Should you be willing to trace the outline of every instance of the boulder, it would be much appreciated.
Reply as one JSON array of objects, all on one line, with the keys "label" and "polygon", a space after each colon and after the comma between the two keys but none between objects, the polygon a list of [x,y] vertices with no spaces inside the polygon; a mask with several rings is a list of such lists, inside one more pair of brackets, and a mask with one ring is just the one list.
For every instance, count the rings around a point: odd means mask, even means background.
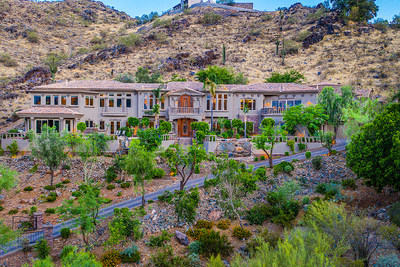
[{"label": "boulder", "polygon": [[175,234],[175,236],[178,241],[181,245],[188,246],[190,243],[188,238],[187,235],[179,231],[176,231]]}]

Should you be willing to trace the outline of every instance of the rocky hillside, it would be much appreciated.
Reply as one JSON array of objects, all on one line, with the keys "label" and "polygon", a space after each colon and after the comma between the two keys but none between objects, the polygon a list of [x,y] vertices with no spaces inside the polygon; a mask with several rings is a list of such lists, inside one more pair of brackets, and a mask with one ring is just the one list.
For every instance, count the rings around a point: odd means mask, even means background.
[{"label": "rocky hillside", "polygon": [[[100,2],[94,2],[87,0],[70,0],[52,3],[17,0],[0,0],[0,85],[3,89],[3,103],[0,109],[0,118],[9,116],[11,112],[26,105],[26,97],[14,99],[15,94],[22,96],[18,89],[28,89],[37,83],[50,82],[50,75],[45,68],[30,73],[29,77],[23,76],[34,67],[44,67],[43,60],[49,53],[55,53],[63,59],[55,80],[78,79],[111,79],[120,73],[128,72],[133,73],[140,66],[148,67],[153,71],[161,71],[166,81],[175,74],[192,80],[197,70],[210,64],[222,64],[222,46],[226,45],[226,64],[249,77],[250,82],[262,82],[273,71],[283,71],[287,69],[294,68],[305,74],[309,83],[325,81],[351,85],[357,88],[371,88],[375,94],[389,95],[392,89],[399,87],[400,30],[390,29],[378,29],[370,25],[343,25],[335,13],[325,11],[321,5],[314,8],[305,7],[297,3],[284,12],[282,22],[279,12],[246,13],[222,9],[196,8],[183,14],[164,16],[160,19],[144,25],[136,26],[134,20],[124,13],[109,8]],[[276,49],[276,41],[278,36],[284,36],[286,54],[285,63]],[[280,43],[279,52],[283,48]]]}]

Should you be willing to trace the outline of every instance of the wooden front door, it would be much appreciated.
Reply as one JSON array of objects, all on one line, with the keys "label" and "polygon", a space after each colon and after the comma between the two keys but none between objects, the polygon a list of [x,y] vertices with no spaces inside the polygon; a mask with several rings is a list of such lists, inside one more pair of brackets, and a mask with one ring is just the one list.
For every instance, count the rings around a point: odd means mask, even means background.
[{"label": "wooden front door", "polygon": [[193,119],[178,119],[178,136],[181,137],[191,137],[192,135],[191,124],[193,121]]}]

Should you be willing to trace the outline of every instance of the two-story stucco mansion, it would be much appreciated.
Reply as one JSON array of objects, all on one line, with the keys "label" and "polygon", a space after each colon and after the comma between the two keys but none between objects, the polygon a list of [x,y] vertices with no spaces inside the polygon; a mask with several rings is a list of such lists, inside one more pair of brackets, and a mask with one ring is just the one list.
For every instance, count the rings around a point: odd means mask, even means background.
[{"label": "two-story stucco mansion", "polygon": [[16,113],[25,120],[25,130],[33,130],[39,134],[43,125],[55,126],[59,131],[76,131],[77,122],[84,121],[88,128],[112,135],[116,134],[119,128],[126,126],[128,117],[135,117],[140,118],[147,117],[154,122],[153,106],[157,103],[151,90],[161,87],[161,91],[164,96],[160,104],[160,119],[170,121],[173,125],[173,130],[179,137],[188,137],[192,136],[190,124],[194,121],[203,121],[210,122],[212,104],[214,112],[214,118],[244,119],[243,108],[246,104],[250,110],[247,114],[248,120],[254,122],[256,128],[263,118],[270,117],[278,123],[282,123],[282,113],[288,107],[301,104],[305,106],[316,103],[318,88],[296,84],[262,83],[244,85],[222,85],[218,87],[214,103],[208,91],[203,90],[203,84],[199,82],[172,82],[163,85],[157,84],[122,83],[115,81],[98,81],[81,80],[69,82],[39,86],[31,90],[31,108]]}]

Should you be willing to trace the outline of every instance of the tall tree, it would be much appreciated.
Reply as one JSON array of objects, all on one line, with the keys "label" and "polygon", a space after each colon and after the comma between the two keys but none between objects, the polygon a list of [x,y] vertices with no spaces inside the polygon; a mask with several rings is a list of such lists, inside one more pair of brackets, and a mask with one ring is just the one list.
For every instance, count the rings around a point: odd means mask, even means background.
[{"label": "tall tree", "polygon": [[13,188],[17,185],[17,181],[16,176],[17,176],[17,172],[12,170],[9,168],[0,164],[0,195],[2,192],[2,190],[9,190]]},{"label": "tall tree", "polygon": [[195,171],[196,165],[202,164],[200,163],[207,159],[207,154],[202,145],[198,145],[195,141],[194,144],[187,149],[180,147],[179,144],[172,145],[163,153],[168,162],[171,168],[176,171],[181,178],[180,185],[180,190],[184,190],[187,182],[191,178]]},{"label": "tall tree", "polygon": [[204,84],[204,88],[209,91],[211,98],[211,131],[213,131],[214,122],[213,121],[213,113],[216,96],[217,83],[211,81],[210,79],[206,78],[206,80]]},{"label": "tall tree", "polygon": [[46,164],[49,169],[51,173],[51,185],[53,185],[54,171],[59,167],[66,156],[66,153],[64,153],[65,146],[66,144],[64,139],[57,131],[55,127],[48,127],[44,125],[40,136],[33,136],[31,145],[32,155],[36,158],[42,161]]},{"label": "tall tree", "polygon": [[279,139],[279,136],[285,135],[285,131],[282,130],[279,126],[275,126],[271,124],[264,128],[261,128],[262,132],[262,134],[255,137],[254,137],[252,141],[256,148],[257,149],[261,149],[267,154],[269,161],[269,167],[273,169],[273,150],[275,146]]},{"label": "tall tree", "polygon": [[205,83],[207,78],[218,86],[224,84],[246,84],[248,83],[248,79],[243,76],[243,73],[240,73],[236,74],[232,68],[227,68],[216,66],[209,66],[207,69],[201,70],[196,73],[196,79],[201,82]]},{"label": "tall tree", "polygon": [[134,184],[140,186],[140,190],[142,198],[142,208],[145,204],[145,181],[148,181],[152,179],[152,175],[155,164],[155,157],[153,153],[146,150],[138,143],[133,142],[130,148],[129,153],[125,160],[124,168],[128,174],[132,175],[133,177]]},{"label": "tall tree", "polygon": [[302,136],[306,136],[308,134],[314,135],[318,131],[322,125],[327,119],[327,115],[324,114],[324,110],[321,106],[317,104],[318,105],[311,105],[306,107],[302,105],[293,106],[289,108],[284,111],[283,119],[285,122],[284,128],[290,133],[294,134],[297,129]]},{"label": "tall tree", "polygon": [[161,85],[157,88],[152,90],[153,96],[154,94],[155,104],[153,108],[153,112],[155,116],[155,128],[158,128],[159,126],[159,125],[160,105],[162,100],[163,96],[161,93],[161,89],[163,88],[163,85]]}]

